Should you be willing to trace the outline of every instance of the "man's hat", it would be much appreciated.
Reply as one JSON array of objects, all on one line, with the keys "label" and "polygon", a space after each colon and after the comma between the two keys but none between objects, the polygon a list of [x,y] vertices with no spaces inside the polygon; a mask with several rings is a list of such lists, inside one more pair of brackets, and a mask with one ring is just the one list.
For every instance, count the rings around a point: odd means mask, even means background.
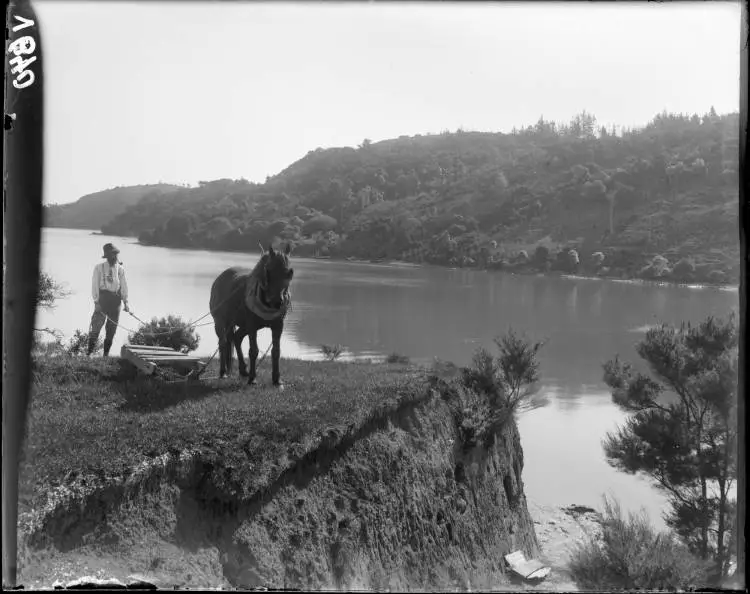
[{"label": "man's hat", "polygon": [[103,246],[103,258],[107,258],[111,255],[115,255],[119,253],[120,251],[118,248],[111,243],[108,243]]}]

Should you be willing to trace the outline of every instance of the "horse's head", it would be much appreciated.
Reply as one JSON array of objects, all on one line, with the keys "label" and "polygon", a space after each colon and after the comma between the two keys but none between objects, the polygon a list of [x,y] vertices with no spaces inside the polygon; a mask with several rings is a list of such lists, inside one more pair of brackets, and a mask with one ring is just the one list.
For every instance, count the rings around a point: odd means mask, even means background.
[{"label": "horse's head", "polygon": [[291,245],[287,243],[283,251],[274,250],[271,244],[266,252],[261,245],[261,268],[259,272],[260,298],[265,305],[274,309],[280,309],[285,302],[294,271],[290,266],[289,257],[291,250]]}]

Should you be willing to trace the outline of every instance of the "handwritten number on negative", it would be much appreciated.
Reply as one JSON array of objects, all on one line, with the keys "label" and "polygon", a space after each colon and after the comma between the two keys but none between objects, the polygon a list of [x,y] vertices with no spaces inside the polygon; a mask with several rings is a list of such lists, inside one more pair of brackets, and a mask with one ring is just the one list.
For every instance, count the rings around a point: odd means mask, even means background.
[{"label": "handwritten number on negative", "polygon": [[[8,52],[14,54],[14,58],[10,60],[10,65],[13,66],[10,73],[18,75],[13,82],[13,86],[18,89],[22,89],[29,86],[34,83],[35,77],[34,72],[26,69],[38,58],[35,56],[25,58],[21,56],[32,54],[36,48],[36,44],[34,38],[29,36],[23,36],[9,44]],[[14,31],[18,28],[23,28],[31,25],[25,24],[14,27]]]}]

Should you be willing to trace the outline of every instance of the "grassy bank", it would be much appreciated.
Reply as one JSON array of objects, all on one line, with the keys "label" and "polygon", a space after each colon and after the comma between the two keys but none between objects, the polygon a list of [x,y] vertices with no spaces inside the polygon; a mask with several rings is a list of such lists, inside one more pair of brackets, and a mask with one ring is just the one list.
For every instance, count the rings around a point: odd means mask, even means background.
[{"label": "grassy bank", "polygon": [[[48,488],[78,480],[82,475],[101,480],[128,475],[138,464],[168,452],[199,449],[204,459],[219,459],[230,472],[226,482],[241,496],[249,496],[274,480],[292,461],[299,459],[326,439],[335,443],[403,403],[418,400],[426,395],[422,371],[406,365],[283,360],[281,364],[286,387],[282,393],[270,387],[270,366],[260,366],[259,385],[250,389],[242,378],[206,380],[198,383],[165,383],[158,379],[132,376],[132,371],[118,360],[64,356],[36,358],[31,406],[21,469],[20,499],[21,513],[39,505]],[[206,376],[216,371],[209,367]]]},{"label": "grassy bank", "polygon": [[[470,422],[464,409],[434,377],[455,377],[453,367],[427,371],[404,363],[358,363],[282,361],[285,391],[270,388],[270,367],[260,367],[259,387],[248,388],[240,378],[171,384],[155,379],[134,377],[120,361],[62,355],[36,358],[34,395],[22,474],[23,517],[22,575],[26,583],[37,586],[88,574],[124,580],[134,572],[166,587],[254,586],[410,588],[420,584],[451,587],[483,580],[492,585],[506,581],[502,555],[519,548],[534,556],[537,542],[523,496],[521,439],[513,422],[499,429],[494,443],[464,442]],[[432,399],[429,386],[438,386],[441,397]]]}]

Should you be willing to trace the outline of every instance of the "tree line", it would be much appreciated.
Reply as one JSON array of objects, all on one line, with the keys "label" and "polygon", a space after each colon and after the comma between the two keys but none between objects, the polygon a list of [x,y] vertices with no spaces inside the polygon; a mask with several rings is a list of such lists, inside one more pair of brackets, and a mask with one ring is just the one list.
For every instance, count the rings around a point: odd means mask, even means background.
[{"label": "tree line", "polygon": [[739,245],[737,231],[739,114],[717,115],[713,109],[703,116],[660,113],[641,130],[599,127],[594,116],[584,111],[565,125],[540,119],[536,124],[507,134],[458,131],[375,142],[365,139],[358,148],[317,149],[261,184],[227,179],[200,182],[197,188],[180,188],[166,194],[153,192],[102,227],[103,233],[135,235],[145,244],[242,251],[255,250],[258,241],[292,241],[297,254],[374,259],[388,258],[453,266],[542,270],[563,269],[606,276],[720,283],[738,281]]}]

